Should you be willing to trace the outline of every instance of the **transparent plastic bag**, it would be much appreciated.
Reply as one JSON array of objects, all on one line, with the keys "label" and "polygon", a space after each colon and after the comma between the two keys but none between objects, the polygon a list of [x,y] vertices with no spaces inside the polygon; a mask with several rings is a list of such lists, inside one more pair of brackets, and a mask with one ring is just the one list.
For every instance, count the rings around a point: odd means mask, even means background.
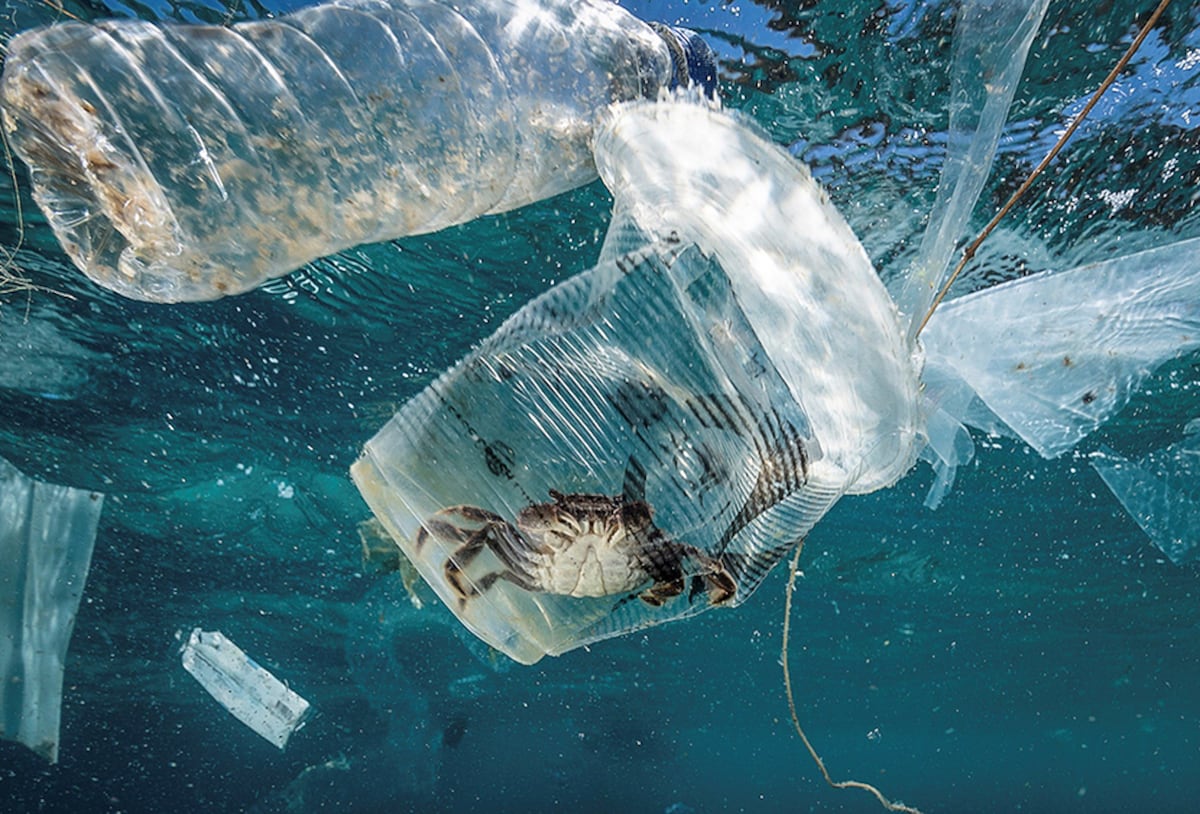
[{"label": "transparent plastic bag", "polygon": [[66,655],[92,556],[103,499],[99,493],[36,481],[23,475],[7,461],[0,459],[0,687],[0,737],[19,741],[53,763],[57,762],[63,679]]},{"label": "transparent plastic bag", "polygon": [[244,291],[318,257],[353,245],[436,230],[486,214],[511,209],[578,186],[595,178],[589,142],[595,114],[611,102],[649,96],[712,67],[712,57],[680,44],[681,33],[655,29],[604,0],[339,0],[274,19],[239,23],[229,27],[154,24],[130,20],[55,25],[26,32],[10,41],[0,92],[5,124],[13,149],[29,166],[36,199],[68,254],[94,281],[132,298],[165,302],[209,299]]},{"label": "transparent plastic bag", "polygon": [[602,638],[742,601],[841,494],[894,481],[916,457],[916,374],[890,300],[853,235],[802,166],[731,116],[700,105],[676,101],[619,106],[599,127],[595,148],[600,172],[616,198],[616,215],[598,265],[526,305],[468,357],[410,402],[370,441],[351,473],[368,503],[422,575],[467,626],[491,645],[524,663]]},{"label": "transparent plastic bag", "polygon": [[601,258],[627,250],[648,236],[659,239],[675,233],[711,251],[727,271],[736,296],[773,363],[790,390],[804,405],[826,453],[826,465],[839,467],[848,493],[865,493],[893,484],[913,464],[920,420],[917,408],[917,362],[901,331],[898,312],[859,241],[807,169],[743,119],[696,104],[634,103],[614,107],[596,133],[595,151],[598,170],[614,197],[614,215]]}]

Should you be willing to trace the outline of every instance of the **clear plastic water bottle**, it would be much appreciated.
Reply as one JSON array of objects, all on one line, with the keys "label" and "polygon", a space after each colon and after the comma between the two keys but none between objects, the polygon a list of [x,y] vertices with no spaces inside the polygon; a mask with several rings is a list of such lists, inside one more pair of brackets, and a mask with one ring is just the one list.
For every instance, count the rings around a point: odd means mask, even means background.
[{"label": "clear plastic water bottle", "polygon": [[489,213],[506,211],[581,185],[596,177],[589,140],[596,113],[612,102],[657,95],[664,88],[695,81],[711,93],[716,83],[711,52],[690,32],[646,24],[607,0],[339,0],[275,19],[229,26],[161,25],[132,20],[63,24],[27,31],[10,42],[0,95],[10,144],[29,167],[35,197],[69,256],[92,280],[132,298],[164,302],[211,299],[247,290],[316,258],[358,244],[438,230]]}]

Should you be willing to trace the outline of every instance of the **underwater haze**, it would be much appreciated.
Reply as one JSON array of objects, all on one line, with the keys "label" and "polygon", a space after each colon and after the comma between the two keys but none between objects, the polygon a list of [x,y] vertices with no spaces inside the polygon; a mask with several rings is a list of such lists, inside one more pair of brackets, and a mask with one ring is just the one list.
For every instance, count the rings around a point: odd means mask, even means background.
[{"label": "underwater haze", "polygon": [[[30,196],[25,167],[17,160],[1,195],[0,242],[29,283],[0,295],[0,456],[29,477],[106,496],[65,668],[57,763],[11,741],[0,741],[0,811],[87,812],[709,812],[882,811],[868,793],[828,788],[791,726],[779,667],[786,564],[773,570],[746,604],[609,640],[525,667],[486,647],[398,562],[347,473],[366,443],[396,412],[529,300],[597,262],[613,201],[599,182],[524,208],[427,235],[346,250],[238,297],[168,306],[128,300],[92,283],[70,263]],[[1070,452],[1048,461],[1017,438],[972,432],[976,452],[935,511],[924,504],[935,474],[923,461],[893,488],[840,500],[806,538],[793,603],[789,657],[799,716],[834,778],[865,781],[925,812],[1194,812],[1200,763],[1200,576],[1195,523],[1169,548],[1151,539],[1100,477],[1095,460],[1143,460],[1195,433],[1200,412],[1200,353],[1173,358],[1137,387],[1121,414]],[[930,214],[947,145],[956,2],[949,0],[748,1],[624,0],[634,15],[699,31],[718,56],[723,101],[812,168],[888,283],[907,272]],[[1200,6],[1176,1],[1070,143],[955,284],[952,297],[1049,269],[1066,269],[1200,236]],[[980,229],[1048,149],[1125,50],[1152,9],[1146,3],[1053,1],[1035,38],[971,229]],[[180,650],[195,628],[220,632],[313,706],[282,751],[228,714],[181,665]],[[219,24],[280,14],[304,2],[2,2],[2,36],[66,18],[132,17]]]}]

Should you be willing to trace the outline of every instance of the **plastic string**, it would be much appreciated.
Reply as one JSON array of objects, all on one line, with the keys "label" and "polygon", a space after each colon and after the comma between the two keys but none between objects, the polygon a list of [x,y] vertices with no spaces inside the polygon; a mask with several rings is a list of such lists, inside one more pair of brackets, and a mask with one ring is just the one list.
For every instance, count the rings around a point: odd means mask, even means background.
[{"label": "plastic string", "polygon": [[871,784],[854,780],[834,781],[823,761],[804,732],[798,717],[792,686],[788,661],[788,648],[792,600],[799,561],[805,541],[801,539],[789,564],[789,574],[785,594],[785,601],[782,637],[781,662],[788,706],[793,726],[826,781],[831,787],[841,789],[853,788],[865,790],[872,794],[884,808],[890,811],[906,812],[910,814],[922,814],[919,809],[890,800]]}]

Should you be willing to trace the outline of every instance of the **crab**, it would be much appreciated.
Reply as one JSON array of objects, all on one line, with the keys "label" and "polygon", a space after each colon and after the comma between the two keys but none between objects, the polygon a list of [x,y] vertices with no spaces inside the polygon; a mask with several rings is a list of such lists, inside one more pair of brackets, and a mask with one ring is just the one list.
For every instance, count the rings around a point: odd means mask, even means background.
[{"label": "crab", "polygon": [[[685,591],[684,561],[691,560],[700,566],[696,591],[706,589],[711,605],[726,603],[736,595],[736,583],[722,562],[693,546],[670,540],[652,521],[652,510],[646,502],[619,495],[571,494],[550,490],[551,502],[528,505],[519,512],[513,524],[491,511],[463,504],[443,509],[427,519],[414,540],[418,551],[430,535],[458,545],[443,565],[446,582],[458,596],[461,608],[470,599],[489,590],[497,580],[505,580],[527,591],[578,597],[599,597],[631,593],[651,583],[635,595],[648,605],[657,608]],[[486,547],[494,553],[504,568],[468,580],[465,570]]]}]

